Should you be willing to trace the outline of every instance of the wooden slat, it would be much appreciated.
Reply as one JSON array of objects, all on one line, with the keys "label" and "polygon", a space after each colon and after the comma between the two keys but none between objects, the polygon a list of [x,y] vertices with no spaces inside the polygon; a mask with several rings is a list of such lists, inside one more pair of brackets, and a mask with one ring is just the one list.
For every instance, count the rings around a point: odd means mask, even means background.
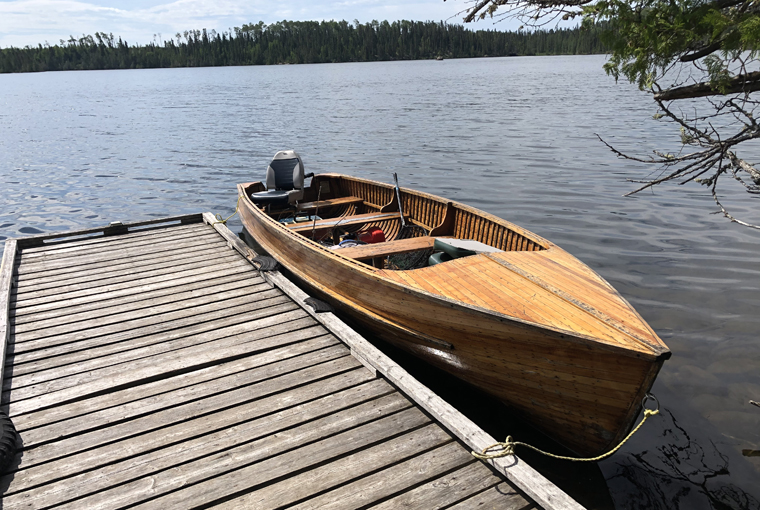
[{"label": "wooden slat", "polygon": [[[144,331],[137,331],[129,342],[114,342],[108,337],[98,337],[81,342],[75,342],[53,347],[14,355],[12,361],[14,377],[78,363],[83,363],[120,352],[131,351],[182,337],[182,332],[162,323],[166,329],[172,329],[172,335],[158,334],[146,335]],[[298,306],[274,289],[256,294],[256,300],[251,300],[251,295],[247,293],[240,298],[213,304],[204,308],[212,308],[212,313],[203,314],[204,307],[182,310],[192,317],[186,321],[196,326],[204,325],[206,331],[215,329],[237,316],[239,323],[277,313],[283,313],[296,309]],[[242,306],[232,306],[236,301],[242,302]],[[200,332],[200,328],[196,327],[188,331]]]},{"label": "wooden slat", "polygon": [[302,233],[310,232],[313,228],[317,230],[328,228],[333,228],[339,226],[351,226],[364,224],[372,222],[391,220],[400,218],[399,212],[390,212],[388,213],[371,213],[348,216],[336,219],[325,219],[310,223],[291,225],[287,227],[292,231]]},{"label": "wooden slat", "polygon": [[[98,427],[110,422],[111,409],[120,407],[125,416],[140,416],[142,410],[147,413],[154,409],[165,408],[164,397],[174,406],[174,395],[179,395],[179,399],[189,398],[184,392],[194,392],[188,388],[205,382],[224,377],[270,363],[277,359],[285,359],[334,346],[338,341],[333,336],[328,334],[292,344],[265,352],[212,366],[121,389],[116,389],[108,393],[46,409],[38,410],[15,417],[14,422],[18,430],[23,431],[43,427],[54,423],[68,421],[72,424],[77,417],[87,415],[93,427]],[[37,438],[48,437],[41,431]]]},{"label": "wooden slat", "polygon": [[203,303],[213,299],[214,294],[237,290],[255,284],[255,280],[246,280],[237,275],[227,275],[213,280],[203,281],[188,287],[195,287],[179,292],[173,292],[173,287],[152,292],[153,296],[143,300],[137,295],[120,302],[110,302],[101,307],[94,303],[79,307],[79,311],[66,315],[50,317],[35,315],[27,316],[25,320],[14,326],[16,344],[31,340],[65,334],[91,328],[102,327],[108,324],[120,323],[133,318],[155,314],[188,306],[189,302],[201,298]]},{"label": "wooden slat", "polygon": [[358,197],[348,196],[339,198],[310,202],[306,202],[298,204],[298,211],[309,211],[321,208],[328,208],[340,205],[354,205],[363,203],[363,199]]},{"label": "wooden slat", "polygon": [[[279,483],[261,491],[255,496],[257,504],[266,507],[270,502],[281,501],[286,504],[292,501],[306,500],[291,508],[303,510],[318,508],[325,510],[352,510],[392,496],[451,471],[476,462],[469,453],[457,443],[452,442],[426,452],[420,452],[410,458],[385,455],[380,449],[375,456],[365,452],[332,463]],[[427,510],[438,507],[450,491],[439,488],[429,494],[424,506]],[[313,494],[317,494],[330,487],[336,488],[315,498],[308,498]],[[273,492],[270,501],[265,500],[262,493]],[[488,468],[480,467],[488,473]],[[371,472],[383,467],[379,472]]]},{"label": "wooden slat", "polygon": [[[167,488],[182,489],[134,508],[155,508],[159,506],[182,508],[205,505],[253,488],[279,477],[291,475],[301,470],[364,448],[376,442],[387,440],[369,452],[382,451],[389,456],[405,450],[413,452],[439,444],[443,440],[437,432],[441,429],[433,425],[418,429],[430,421],[418,409],[413,408],[288,452],[251,464],[259,458],[275,454],[280,450],[280,446],[257,445],[234,456],[213,456],[201,465],[191,463],[179,469],[163,484],[156,480],[148,494],[154,493]],[[259,492],[222,504],[221,508],[256,508]],[[196,483],[215,476],[215,483],[203,484]],[[302,433],[313,435],[313,430],[308,426]],[[232,467],[240,467],[234,471],[226,472]]]},{"label": "wooden slat", "polygon": [[[20,246],[25,249],[28,247],[35,246],[45,241],[105,232],[114,228],[109,226],[48,234],[48,233],[24,237]],[[155,225],[163,223],[180,222],[183,224],[197,223],[202,221],[202,214],[194,213],[194,214],[175,216],[135,222],[123,222],[119,225],[121,228],[134,229],[150,225]]]},{"label": "wooden slat", "polygon": [[[218,349],[204,344],[177,350],[164,354],[158,359],[150,358],[133,362],[123,366],[111,367],[87,374],[79,374],[59,380],[49,381],[30,388],[18,389],[19,397],[14,390],[3,394],[9,403],[8,410],[11,416],[24,413],[96,394],[114,387],[132,384],[171,370],[182,371],[212,363],[218,363],[259,350],[264,350],[324,334],[322,327],[307,327],[309,322],[306,318],[273,326],[245,335],[241,339],[234,338],[226,342],[218,342],[228,344]],[[157,366],[158,362],[165,365]]]},{"label": "wooden slat", "polygon": [[56,272],[53,274],[78,272],[107,266],[124,259],[133,259],[144,260],[157,257],[164,253],[186,248],[213,245],[220,246],[220,240],[211,233],[206,233],[184,240],[158,243],[152,246],[135,249],[111,250],[107,252],[76,257],[72,260],[67,258],[59,260],[42,261],[26,264],[22,261],[17,270],[19,275],[27,278],[34,274],[35,278],[44,277],[44,273]]},{"label": "wooden slat", "polygon": [[[186,421],[252,402],[271,395],[285,392],[293,388],[317,381],[323,381],[340,374],[357,370],[358,362],[345,353],[342,357],[310,366],[304,362],[305,368],[270,378],[277,373],[276,367],[269,370],[265,367],[236,374],[230,379],[238,385],[224,388],[214,381],[206,382],[193,389],[203,393],[208,388],[209,396],[152,412],[127,421],[114,423],[107,427],[99,428],[35,447],[20,454],[17,470],[24,475],[14,485],[13,490],[20,490],[37,484],[42,477],[49,480],[60,476],[49,462],[63,458],[59,464],[66,473],[77,473],[71,469],[75,464],[74,455],[83,452],[79,457],[79,462],[93,467],[110,462],[124,455],[122,448],[126,439],[177,424],[187,427]],[[96,452],[92,449],[121,440],[122,445],[109,446]],[[171,438],[162,432],[156,439],[162,442]],[[138,440],[132,450],[140,448],[148,439]],[[37,465],[43,466],[32,472]],[[256,382],[258,378],[264,379]]]},{"label": "wooden slat", "polygon": [[222,282],[227,278],[240,278],[251,277],[257,274],[254,268],[245,262],[238,259],[224,266],[220,265],[193,268],[154,278],[138,283],[130,282],[56,296],[55,300],[45,299],[36,303],[27,303],[15,307],[16,324],[23,323],[27,316],[34,316],[38,320],[76,313],[90,307],[82,306],[98,303],[98,307],[106,307],[126,302],[136,296],[140,299],[149,299],[173,291],[167,290],[179,287],[184,291],[193,290],[203,285],[208,285],[211,280]]},{"label": "wooden slat", "polygon": [[385,257],[390,255],[407,253],[422,250],[432,249],[435,241],[434,237],[425,236],[399,240],[397,240],[351,247],[336,249],[334,253],[350,258],[358,260],[364,260],[379,257]]},{"label": "wooden slat", "polygon": [[[479,461],[471,464],[421,485],[411,490],[402,493],[377,505],[372,506],[372,510],[394,510],[400,508],[424,508],[428,510],[434,510],[445,508],[489,488],[501,483],[501,479],[497,477]],[[340,507],[340,502],[325,505],[326,510]],[[304,510],[309,507],[304,505]]]},{"label": "wooden slat", "polygon": [[195,234],[208,233],[208,226],[202,223],[197,224],[167,227],[145,231],[113,236],[105,236],[73,242],[65,242],[61,244],[49,246],[26,248],[22,253],[25,260],[30,262],[45,259],[49,257],[56,257],[67,256],[85,251],[89,253],[96,253],[105,249],[114,249],[118,247],[127,247],[174,240],[181,236],[191,236]]},{"label": "wooden slat", "polygon": [[[23,375],[13,372],[12,385],[14,389],[39,384],[43,382],[101,369],[110,366],[118,365],[158,355],[191,345],[195,345],[199,343],[195,337],[190,337],[185,339],[165,342],[155,342],[144,345],[116,346],[121,348],[113,349],[111,345],[96,352],[88,351],[89,358],[73,363],[66,357],[45,370],[39,370]],[[240,318],[240,322],[248,322],[261,319],[296,310],[298,307],[291,302],[285,302],[277,306],[269,306]],[[10,389],[11,381],[5,381],[3,385],[4,390]]]},{"label": "wooden slat", "polygon": [[[239,259],[237,254],[231,251],[214,259],[203,255],[196,257],[189,256],[161,264],[143,266],[139,271],[138,269],[96,280],[86,280],[79,282],[63,282],[47,288],[38,288],[34,290],[26,290],[27,285],[22,287],[23,292],[17,292],[13,300],[13,304],[17,309],[71,296],[82,296],[97,292],[101,289],[110,289],[117,285],[140,281],[152,281],[157,278],[181,272],[213,267],[219,265],[225,265]],[[206,254],[214,253],[210,251]]]},{"label": "wooden slat", "polygon": [[19,284],[23,286],[22,292],[32,292],[43,289],[49,289],[61,286],[105,279],[135,272],[146,268],[163,267],[167,264],[174,264],[197,257],[211,257],[220,252],[220,246],[216,245],[201,244],[193,247],[187,247],[179,252],[165,252],[159,256],[149,255],[147,259],[136,257],[121,260],[117,262],[111,261],[89,265],[79,271],[71,272],[65,268],[42,273],[32,273],[26,277],[22,276],[18,277]]},{"label": "wooden slat", "polygon": [[17,248],[16,240],[10,239],[5,241],[3,256],[0,265],[0,363],[0,381],[5,375],[5,364],[7,348],[10,337],[10,325],[9,321],[10,313],[10,303],[11,291],[13,284],[13,272]]},{"label": "wooden slat", "polygon": [[299,354],[298,347],[315,343],[322,344],[330,341],[329,335],[298,344],[290,349],[276,349],[279,359],[269,352],[254,356],[243,358],[244,363],[216,365],[218,376],[213,380],[197,385],[164,392],[160,399],[143,399],[99,410],[93,410],[85,415],[29,430],[24,432],[24,449],[32,448],[44,443],[60,440],[69,436],[90,431],[177,405],[185,405],[193,401],[205,399],[217,394],[226,392],[233,388],[252,384],[347,356],[348,351],[339,344]]},{"label": "wooden slat", "polygon": [[499,485],[486,490],[453,506],[449,507],[450,510],[470,510],[476,508],[490,509],[491,508],[497,508],[501,510],[527,510],[536,506],[528,502],[518,493],[506,484],[503,483]]},{"label": "wooden slat", "polygon": [[66,338],[56,337],[59,342],[51,346],[48,338],[14,345],[13,359],[7,362],[12,363],[19,374],[36,371],[37,366],[42,367],[46,366],[49,358],[52,364],[56,363],[55,358],[62,355],[81,356],[92,349],[124,346],[124,349],[183,337],[216,329],[234,317],[257,309],[268,304],[274,306],[288,300],[276,289],[268,289],[250,293],[247,288],[213,297],[219,299],[208,303],[195,303],[175,311],[140,318],[97,329],[98,336],[92,336],[92,331],[80,331]]},{"label": "wooden slat", "polygon": [[[345,378],[329,380],[324,384],[313,384],[294,389],[284,394],[262,399],[251,405],[208,416],[194,421],[197,430],[210,433],[192,438],[192,429],[177,424],[177,434],[172,434],[173,444],[168,445],[156,435],[139,436],[133,441],[142,453],[138,456],[128,457],[93,471],[89,470],[31,490],[3,497],[4,510],[33,507],[42,508],[108,490],[106,494],[91,497],[99,500],[102,506],[129,498],[129,488],[120,490],[119,485],[130,482],[141,486],[140,480],[154,473],[249,443],[308,422],[307,427],[314,429],[321,423],[313,421],[328,418],[336,428],[343,422],[355,425],[390,414],[409,407],[409,401],[394,392],[392,387],[382,380],[367,381],[357,386],[345,388],[349,381]],[[289,442],[283,442],[278,447],[287,448]],[[159,444],[159,449],[150,449],[155,444]],[[172,431],[164,430],[164,437]],[[139,494],[132,498],[139,501]]]}]

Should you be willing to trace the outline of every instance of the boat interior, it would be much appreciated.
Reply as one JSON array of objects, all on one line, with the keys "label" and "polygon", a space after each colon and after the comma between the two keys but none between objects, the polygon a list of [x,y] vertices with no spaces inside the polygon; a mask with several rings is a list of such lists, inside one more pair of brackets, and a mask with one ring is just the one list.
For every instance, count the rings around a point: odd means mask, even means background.
[{"label": "boat interior", "polygon": [[338,174],[305,174],[302,161],[295,151],[279,151],[267,170],[266,182],[256,182],[245,185],[246,194],[260,210],[293,231],[324,246],[334,249],[344,256],[383,269],[413,269],[430,266],[479,253],[515,251],[538,251],[546,249],[545,241],[505,221],[460,204],[431,195],[394,186]]}]

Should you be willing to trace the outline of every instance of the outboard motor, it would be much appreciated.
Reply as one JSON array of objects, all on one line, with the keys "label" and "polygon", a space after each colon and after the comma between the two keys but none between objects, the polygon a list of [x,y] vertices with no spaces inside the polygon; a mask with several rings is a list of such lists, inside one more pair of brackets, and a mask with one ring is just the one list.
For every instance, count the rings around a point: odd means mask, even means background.
[{"label": "outboard motor", "polygon": [[293,150],[286,150],[277,152],[267,169],[266,182],[267,190],[251,194],[251,198],[256,205],[273,205],[286,207],[302,199],[304,195],[304,178],[313,176],[313,174],[305,175],[303,162],[298,154]]}]

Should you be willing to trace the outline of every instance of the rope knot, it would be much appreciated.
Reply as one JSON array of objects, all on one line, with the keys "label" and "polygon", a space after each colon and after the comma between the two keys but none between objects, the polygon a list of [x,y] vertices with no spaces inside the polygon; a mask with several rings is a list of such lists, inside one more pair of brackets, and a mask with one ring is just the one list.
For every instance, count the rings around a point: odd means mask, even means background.
[{"label": "rope knot", "polygon": [[516,443],[512,441],[512,437],[507,435],[505,442],[499,442],[491,445],[485,448],[479,453],[473,451],[472,455],[481,460],[485,460],[514,455],[514,447]]}]

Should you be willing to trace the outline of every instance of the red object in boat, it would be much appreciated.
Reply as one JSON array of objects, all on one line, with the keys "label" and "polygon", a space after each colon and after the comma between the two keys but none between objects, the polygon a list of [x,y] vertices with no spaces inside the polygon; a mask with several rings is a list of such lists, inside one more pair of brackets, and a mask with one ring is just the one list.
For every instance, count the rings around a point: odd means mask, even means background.
[{"label": "red object in boat", "polygon": [[370,244],[384,242],[386,241],[384,233],[380,228],[376,227],[372,227],[366,231],[357,234],[357,240]]}]

